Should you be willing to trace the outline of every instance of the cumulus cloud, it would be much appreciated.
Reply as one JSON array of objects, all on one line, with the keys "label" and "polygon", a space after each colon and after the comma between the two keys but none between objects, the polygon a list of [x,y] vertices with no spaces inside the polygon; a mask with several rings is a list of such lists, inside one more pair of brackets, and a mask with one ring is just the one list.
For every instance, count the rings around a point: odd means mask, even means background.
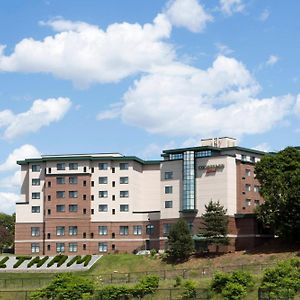
[{"label": "cumulus cloud", "polygon": [[231,48],[226,45],[222,43],[216,43],[215,45],[217,49],[219,54],[227,56],[228,55],[232,54],[234,52]]},{"label": "cumulus cloud", "polygon": [[19,189],[21,185],[21,171],[16,171],[13,175],[5,177],[0,179],[0,188],[5,189],[10,189],[8,190],[15,189]]},{"label": "cumulus cloud", "polygon": [[260,87],[245,66],[237,60],[219,55],[208,70],[202,70],[183,65],[170,66],[155,73],[146,75],[139,80],[135,81],[134,85],[125,93],[123,106],[121,110],[121,117],[124,122],[141,127],[152,133],[164,134],[170,136],[184,136],[189,137],[215,135],[228,135],[240,136],[244,134],[253,134],[265,132],[282,120],[290,111],[294,98],[289,95],[261,99],[257,97]]},{"label": "cumulus cloud", "polygon": [[20,197],[18,194],[9,192],[0,192],[0,211],[9,214],[13,214],[11,213],[15,212],[15,203],[19,201],[20,201]]},{"label": "cumulus cloud", "polygon": [[300,117],[300,94],[298,94],[297,97],[294,109],[295,113],[299,115]]},{"label": "cumulus cloud", "polygon": [[199,4],[197,0],[172,0],[167,4],[166,14],[172,24],[179,27],[185,27],[193,32],[202,32],[205,28],[207,23],[213,21],[213,17],[205,11],[203,7]]},{"label": "cumulus cloud", "polygon": [[260,144],[259,144],[253,147],[253,149],[260,150],[258,151],[270,152],[271,150],[271,148],[269,144],[267,143],[262,143]]},{"label": "cumulus cloud", "polygon": [[270,15],[270,11],[267,9],[265,9],[265,11],[264,9],[260,15],[259,20],[263,22],[264,22],[268,19]]},{"label": "cumulus cloud", "polygon": [[42,40],[36,40],[29,38],[21,40],[15,47],[13,52],[9,55],[4,55],[4,47],[0,53],[0,71],[11,72],[37,72],[50,73],[59,78],[73,81],[76,86],[84,88],[93,83],[101,83],[116,82],[128,76],[141,72],[149,71],[153,65],[170,63],[175,57],[174,47],[164,41],[170,36],[172,26],[165,14],[158,14],[153,23],[143,24],[115,23],[110,25],[104,30],[98,27],[82,22],[73,22],[62,19],[57,19],[40,23],[50,27],[58,33],[46,37]]},{"label": "cumulus cloud", "polygon": [[237,13],[244,11],[245,7],[245,5],[242,0],[220,0],[219,4],[220,6],[220,10],[226,15],[231,16],[232,14]]},{"label": "cumulus cloud", "polygon": [[38,99],[34,101],[31,107],[28,111],[22,113],[16,114],[8,110],[0,112],[0,125],[6,128],[4,132],[4,138],[11,139],[26,133],[38,131],[41,127],[46,126],[53,122],[56,122],[62,119],[71,106],[71,101],[67,98],[58,97],[60,98],[52,98],[45,100]]},{"label": "cumulus cloud", "polygon": [[277,63],[279,59],[279,57],[275,55],[270,55],[267,61],[266,60],[266,65],[269,66],[271,66]]},{"label": "cumulus cloud", "polygon": [[0,172],[4,172],[17,170],[19,167],[16,163],[17,160],[22,160],[26,158],[33,158],[40,157],[40,153],[37,148],[32,145],[28,144],[25,144],[20,147],[13,150],[2,164],[0,164]]}]

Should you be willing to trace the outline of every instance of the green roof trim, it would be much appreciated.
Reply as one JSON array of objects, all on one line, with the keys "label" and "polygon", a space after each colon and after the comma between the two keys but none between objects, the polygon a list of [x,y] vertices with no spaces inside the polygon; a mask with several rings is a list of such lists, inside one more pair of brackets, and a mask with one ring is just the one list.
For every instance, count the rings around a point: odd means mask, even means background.
[{"label": "green roof trim", "polygon": [[144,165],[151,165],[160,164],[161,160],[150,160],[146,161],[139,158],[135,156],[124,156],[120,157],[116,156],[94,156],[89,155],[85,156],[53,156],[37,158],[33,158],[17,161],[17,164],[22,165],[26,165],[30,163],[41,163],[51,161],[112,161],[110,160],[117,161],[132,161],[132,160]]}]

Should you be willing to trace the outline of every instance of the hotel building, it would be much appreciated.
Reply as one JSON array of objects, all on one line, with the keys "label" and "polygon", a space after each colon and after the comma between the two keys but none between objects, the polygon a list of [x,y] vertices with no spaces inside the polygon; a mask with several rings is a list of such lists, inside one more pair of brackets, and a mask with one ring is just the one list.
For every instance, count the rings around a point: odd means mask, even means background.
[{"label": "hotel building", "polygon": [[211,201],[218,201],[226,208],[229,219],[229,236],[232,242],[228,249],[248,249],[264,240],[253,214],[255,207],[263,201],[259,193],[259,185],[254,175],[254,165],[265,153],[260,151],[238,147],[235,139],[226,137],[201,140],[201,146],[181,149],[163,150],[162,160],[146,161],[134,156],[124,156],[119,153],[67,155],[49,155],[34,159],[26,159],[17,163],[21,166],[22,181],[21,194],[23,201],[17,203],[16,216],[15,254],[26,254],[53,255],[57,253],[76,254],[91,254],[121,252],[130,252],[143,249],[165,249],[168,233],[172,224],[182,217],[186,219],[192,233],[197,233],[201,224],[201,216],[205,211],[205,205]]}]

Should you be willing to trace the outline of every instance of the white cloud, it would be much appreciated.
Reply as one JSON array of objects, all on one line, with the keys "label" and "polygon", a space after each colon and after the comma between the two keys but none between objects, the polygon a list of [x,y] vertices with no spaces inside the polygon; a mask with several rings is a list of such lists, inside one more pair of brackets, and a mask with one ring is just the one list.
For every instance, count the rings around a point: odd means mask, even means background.
[{"label": "white cloud", "polygon": [[116,103],[111,105],[110,109],[100,112],[97,116],[97,120],[101,121],[102,120],[108,120],[118,118],[121,113],[121,109],[122,103]]},{"label": "white cloud", "polygon": [[252,148],[260,151],[269,152],[271,151],[271,148],[269,144],[267,143],[262,143],[260,144],[255,146]]},{"label": "white cloud", "polygon": [[62,119],[71,106],[71,101],[67,98],[58,97],[60,98],[52,98],[45,100],[38,99],[34,101],[31,107],[28,111],[18,114],[14,114],[10,111],[4,111],[0,112],[0,125],[2,122],[2,127],[6,127],[4,134],[4,138],[11,139],[26,133],[38,131],[41,127],[46,126],[53,122],[56,122]]},{"label": "white cloud", "polygon": [[40,157],[40,153],[34,146],[29,144],[25,144],[20,147],[13,150],[11,154],[9,154],[6,160],[1,164],[0,165],[0,172],[4,172],[17,170],[19,167],[16,163],[17,160],[22,160],[26,158],[33,158]]},{"label": "white cloud", "polygon": [[13,175],[5,177],[0,179],[0,188],[5,189],[10,189],[8,190],[15,189],[19,189],[21,185],[21,171],[16,171]]},{"label": "white cloud", "polygon": [[70,80],[79,87],[86,87],[93,83],[99,83],[116,82],[128,76],[141,72],[147,72],[155,65],[163,65],[172,61],[175,57],[174,47],[164,41],[171,35],[172,26],[165,14],[159,14],[153,22],[145,25],[124,23],[115,23],[110,25],[104,30],[96,26],[81,22],[74,22],[61,19],[57,19],[46,22],[41,22],[41,24],[48,26],[59,33],[46,37],[42,40],[36,40],[29,38],[21,40],[15,47],[13,53],[5,56],[3,45],[0,53],[0,71],[13,72],[37,72],[50,73],[58,78]]},{"label": "white cloud", "polygon": [[213,21],[213,17],[205,11],[203,7],[199,4],[197,0],[173,0],[168,3],[167,7],[166,14],[172,24],[179,27],[185,27],[193,32],[202,32],[205,28],[207,23]]},{"label": "white cloud", "polygon": [[275,55],[270,55],[267,61],[266,60],[266,65],[271,66],[277,63],[279,59],[279,57]]},{"label": "white cloud", "polygon": [[3,213],[12,214],[14,211],[15,213],[15,203],[19,201],[20,201],[20,197],[18,194],[7,192],[0,192],[0,212],[5,212]]},{"label": "white cloud", "polygon": [[233,53],[234,52],[231,48],[226,45],[222,43],[216,43],[215,45],[218,50],[219,54],[227,56],[225,55],[229,55]]},{"label": "white cloud", "polygon": [[265,9],[260,15],[259,20],[260,18],[260,21],[264,22],[268,19],[270,15],[270,11],[267,9]]},{"label": "white cloud", "polygon": [[299,115],[300,117],[300,94],[298,94],[297,97],[294,109],[295,113]]},{"label": "white cloud", "polygon": [[245,5],[242,0],[220,0],[219,5],[220,5],[220,9],[224,14],[229,16],[235,13],[239,13],[245,10]]},{"label": "white cloud", "polygon": [[269,130],[289,114],[294,99],[291,95],[261,99],[257,97],[260,87],[250,73],[243,64],[232,58],[218,56],[209,69],[202,70],[179,64],[159,70],[155,73],[143,76],[140,80],[135,81],[134,85],[125,93],[121,116],[124,122],[145,128],[148,132],[174,136],[194,137],[216,135],[227,135],[240,136],[244,134],[257,134]]}]

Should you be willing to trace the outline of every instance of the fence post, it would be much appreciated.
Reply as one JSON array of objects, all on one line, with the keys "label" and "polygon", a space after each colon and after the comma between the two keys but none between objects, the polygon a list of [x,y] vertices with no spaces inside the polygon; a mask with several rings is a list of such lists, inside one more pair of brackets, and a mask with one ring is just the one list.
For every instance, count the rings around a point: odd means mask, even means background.
[{"label": "fence post", "polygon": [[172,289],[169,289],[169,299],[172,300]]},{"label": "fence post", "polygon": [[110,277],[111,281],[110,279],[112,285],[113,281],[113,274],[111,272]]}]

